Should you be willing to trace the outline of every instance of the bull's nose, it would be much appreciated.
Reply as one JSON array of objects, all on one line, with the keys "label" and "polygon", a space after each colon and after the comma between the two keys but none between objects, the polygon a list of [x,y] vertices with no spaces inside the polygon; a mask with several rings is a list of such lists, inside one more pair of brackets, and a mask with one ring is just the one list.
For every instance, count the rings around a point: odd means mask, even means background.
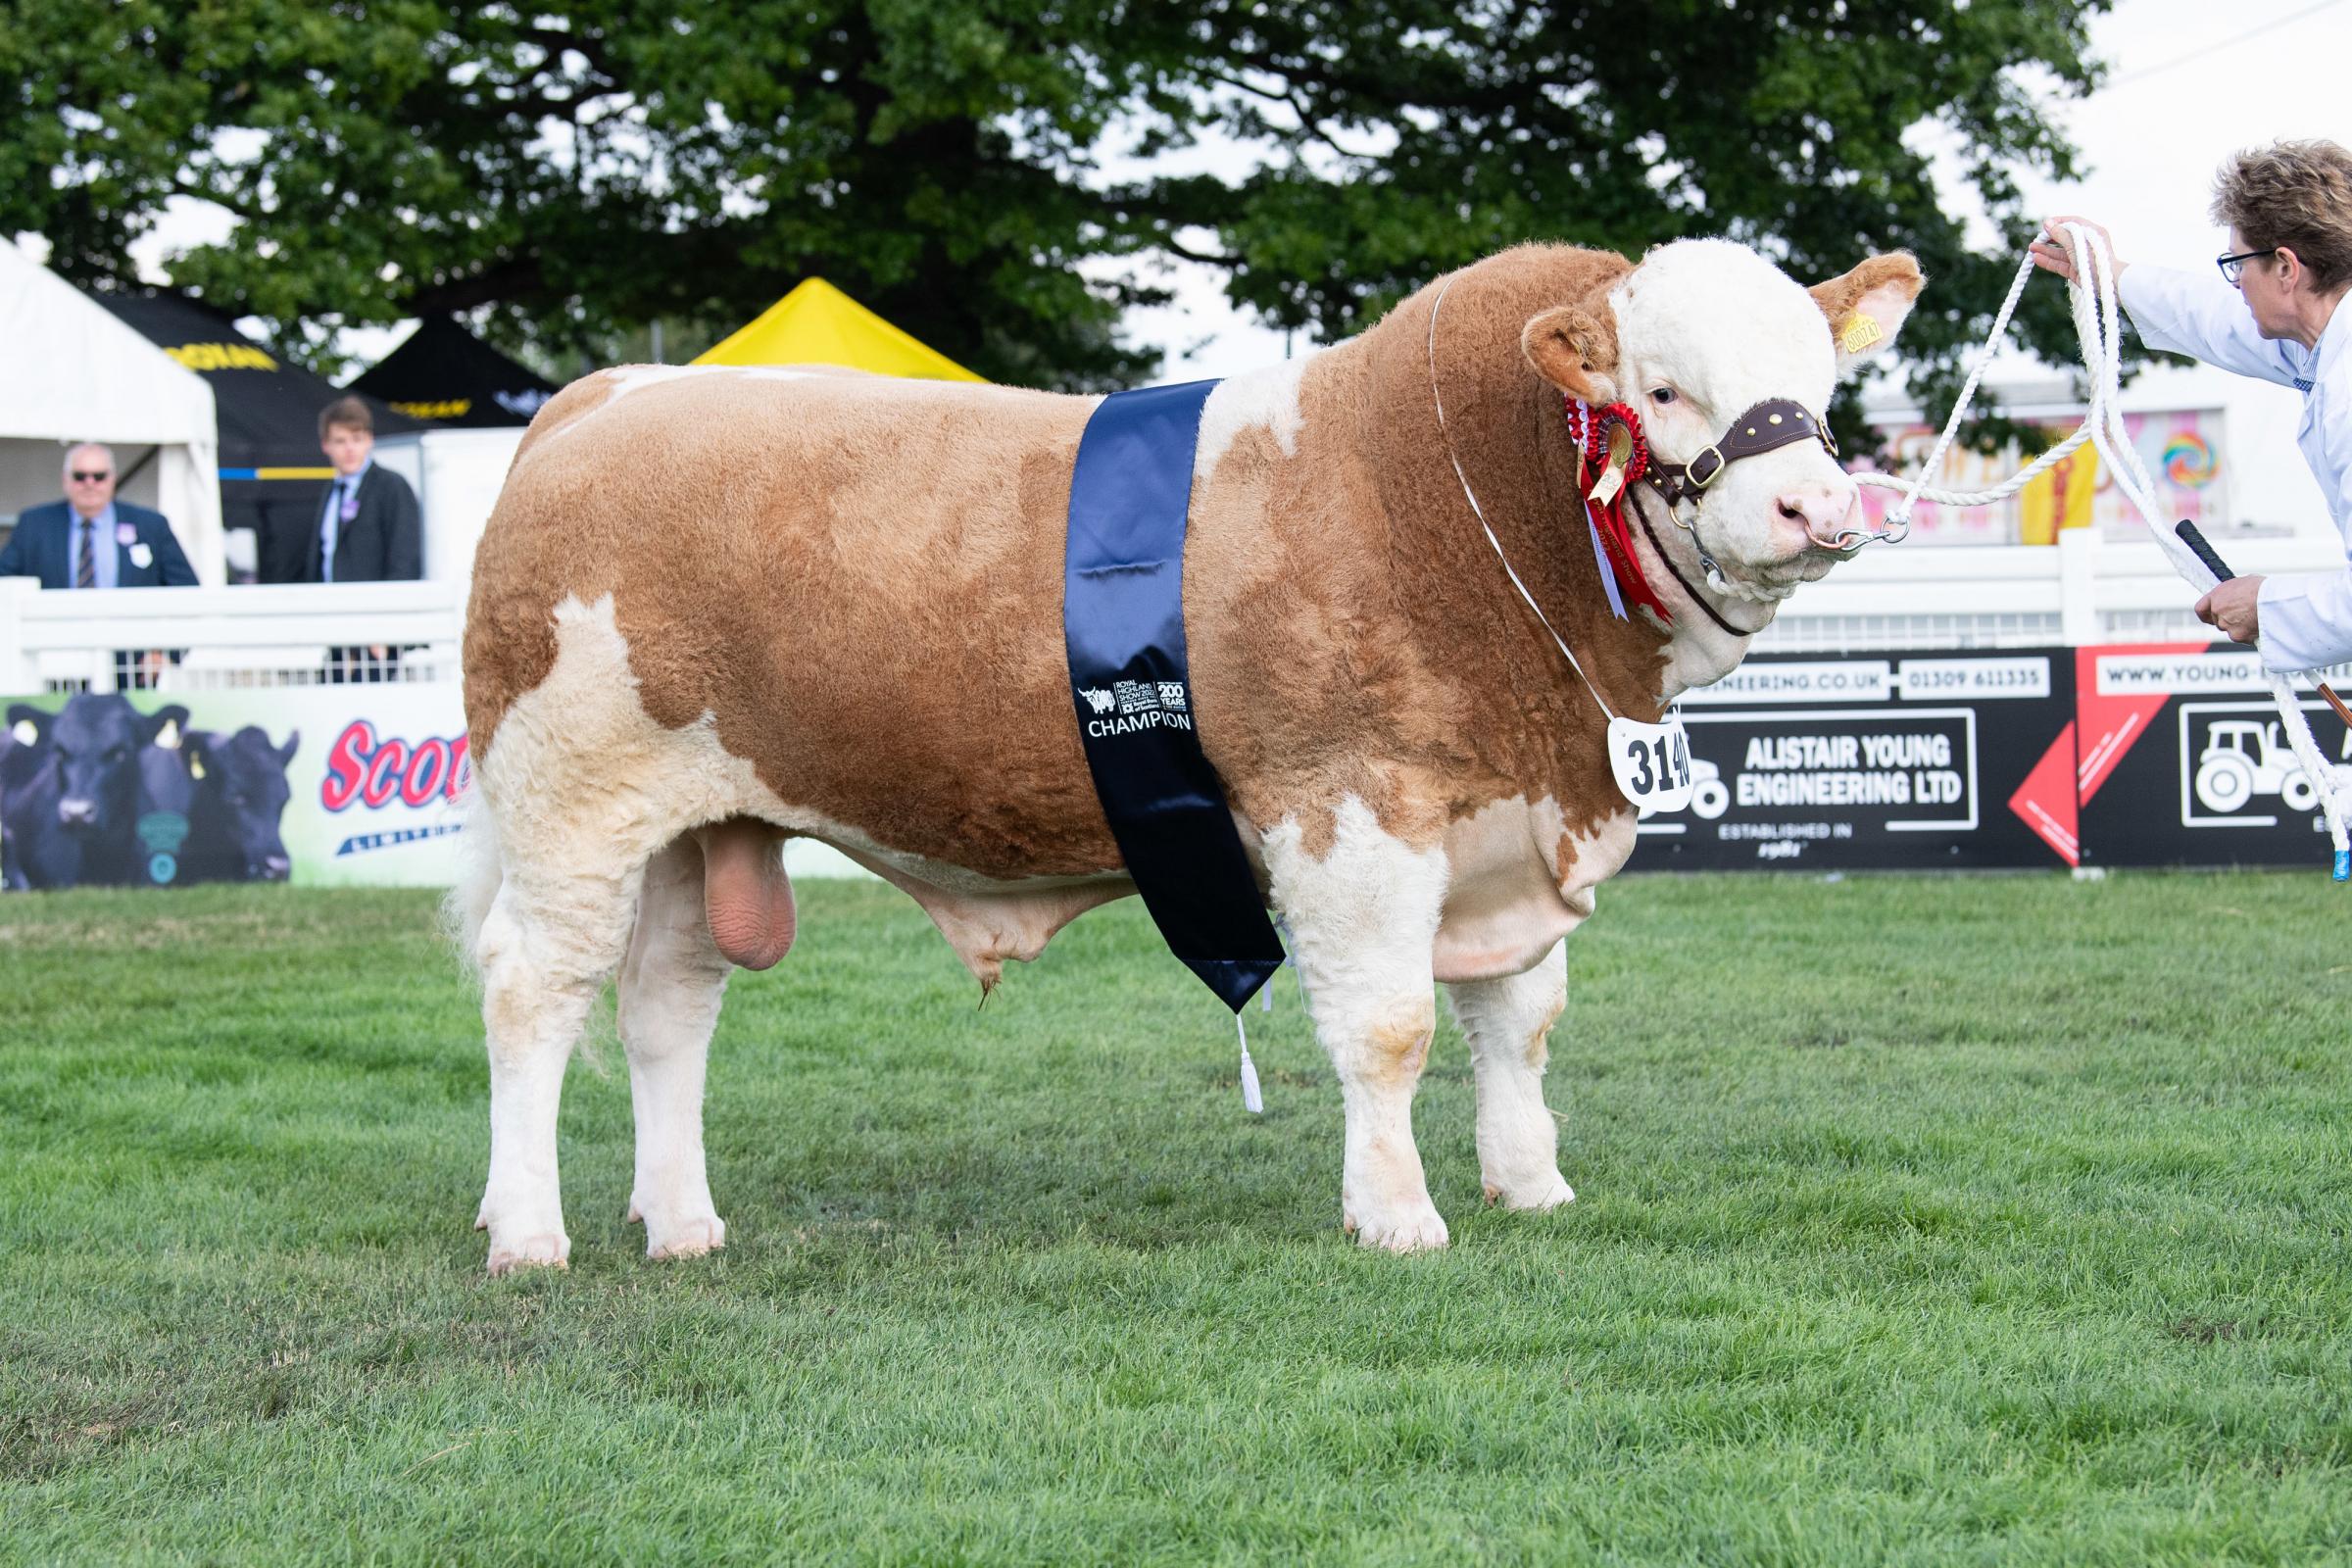
[{"label": "bull's nose", "polygon": [[97,808],[94,800],[68,798],[60,800],[58,808],[58,818],[61,825],[69,828],[85,827],[94,824],[97,814]]},{"label": "bull's nose", "polygon": [[1863,529],[1858,490],[1823,483],[1795,486],[1777,497],[1778,517],[1790,532],[1801,531],[1804,540],[1798,547],[1838,548],[1846,533]]}]

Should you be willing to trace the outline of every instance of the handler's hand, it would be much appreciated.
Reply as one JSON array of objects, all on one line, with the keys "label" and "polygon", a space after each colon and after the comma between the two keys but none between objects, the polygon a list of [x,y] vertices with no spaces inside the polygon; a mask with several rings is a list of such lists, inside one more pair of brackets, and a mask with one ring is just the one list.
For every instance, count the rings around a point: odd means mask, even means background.
[{"label": "handler's hand", "polygon": [[2112,237],[2103,226],[2079,216],[2064,215],[2045,219],[2042,233],[2028,247],[2036,267],[2058,274],[2070,282],[2076,281],[2071,249],[2061,231],[2062,225],[2072,222],[2081,223],[2107,240],[2115,276],[2120,279],[2128,265],[2116,252]]},{"label": "handler's hand", "polygon": [[2262,576],[2235,577],[2221,583],[2197,602],[2194,612],[2200,619],[2214,626],[2236,643],[2254,644],[2258,637],[2258,599]]}]

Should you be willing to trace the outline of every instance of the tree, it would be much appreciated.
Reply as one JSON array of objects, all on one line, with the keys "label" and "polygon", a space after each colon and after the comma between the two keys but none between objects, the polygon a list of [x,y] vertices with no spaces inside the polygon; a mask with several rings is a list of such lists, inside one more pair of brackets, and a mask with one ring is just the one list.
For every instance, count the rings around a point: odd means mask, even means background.
[{"label": "tree", "polygon": [[[280,347],[318,362],[335,325],[472,309],[511,346],[590,349],[654,318],[735,322],[816,271],[986,375],[1034,384],[1091,388],[1133,382],[1152,367],[1114,330],[1126,306],[1155,297],[1144,264],[1158,253],[1224,268],[1234,296],[1284,326],[1342,336],[1440,270],[1519,238],[1554,238],[1638,251],[1677,235],[1721,231],[1758,244],[1802,277],[1839,272],[1868,249],[1910,247],[1934,279],[1905,348],[1943,365],[1981,329],[2008,277],[2020,168],[2070,172],[2072,151],[2041,116],[2038,97],[2089,86],[2083,15],[2103,0],[1851,0],[1747,7],[1707,0],[1611,0],[1584,7],[1502,0],[765,0],[736,5],[553,0],[522,7],[373,0],[322,10],[279,0],[125,1],[14,0],[1,41],[0,230],[39,230],[70,277],[129,282],[129,246],[174,199],[215,204],[239,220],[226,238],[173,259],[172,281],[277,326]],[[1104,178],[1103,150],[1138,131],[1146,157],[1213,132],[1266,148],[1266,166],[1237,184],[1193,174]],[[1960,162],[2004,237],[2002,255],[1978,255],[1937,198],[1925,127]],[[2031,342],[2066,351],[2063,300],[2034,290],[2022,323]]]},{"label": "tree", "polygon": [[[2034,220],[2021,211],[2016,172],[2073,174],[2075,151],[2041,112],[2045,98],[2088,91],[2097,78],[2083,26],[2106,0],[1835,0],[1758,6],[1708,0],[1607,0],[1592,5],[1397,0],[1373,8],[1338,0],[1265,7],[1229,3],[1211,29],[1220,41],[1210,74],[1230,85],[1217,117],[1226,133],[1269,141],[1281,154],[1232,197],[1211,259],[1231,270],[1233,294],[1278,324],[1335,338],[1357,329],[1438,271],[1523,238],[1562,239],[1629,253],[1686,235],[1724,234],[1756,245],[1803,281],[1837,275],[1873,249],[1911,249],[1932,280],[1902,338],[1933,408],[1942,406],[2008,286]],[[2029,289],[2016,330],[2046,359],[2071,365],[2077,352],[2062,289]],[[2001,239],[1989,256],[1970,249],[1963,217],[1944,208],[1934,175],[1936,150],[1960,168]],[[1849,440],[1864,433],[1850,393],[1836,421]]]},{"label": "tree", "polygon": [[1146,236],[1074,176],[1108,119],[1141,96],[1155,72],[1151,29],[1121,26],[1113,4],[1048,13],[995,0],[764,0],[739,6],[564,0],[514,7],[388,0],[324,9],[279,0],[213,0],[201,8],[133,0],[96,11],[83,0],[18,0],[1,38],[0,228],[46,234],[58,269],[77,281],[131,282],[130,243],[176,198],[214,204],[240,220],[225,239],[175,259],[172,279],[233,311],[276,322],[283,349],[318,361],[298,329],[491,306],[503,337],[576,344],[665,313],[739,320],[815,271],[986,374],[1069,385],[1119,384],[1150,370],[1151,358],[1114,342],[1119,312],[1152,293],[1127,279],[1081,276],[1078,263],[1131,253]]}]

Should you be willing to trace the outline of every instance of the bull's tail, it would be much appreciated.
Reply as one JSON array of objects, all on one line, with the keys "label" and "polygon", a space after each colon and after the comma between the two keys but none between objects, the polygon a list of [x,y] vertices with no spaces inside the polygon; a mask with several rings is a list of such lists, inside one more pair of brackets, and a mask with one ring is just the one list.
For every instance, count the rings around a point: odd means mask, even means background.
[{"label": "bull's tail", "polygon": [[452,943],[467,975],[479,983],[479,934],[504,878],[495,818],[476,781],[456,803],[464,826],[457,836],[461,866],[460,878],[441,904],[441,924],[444,935]]}]

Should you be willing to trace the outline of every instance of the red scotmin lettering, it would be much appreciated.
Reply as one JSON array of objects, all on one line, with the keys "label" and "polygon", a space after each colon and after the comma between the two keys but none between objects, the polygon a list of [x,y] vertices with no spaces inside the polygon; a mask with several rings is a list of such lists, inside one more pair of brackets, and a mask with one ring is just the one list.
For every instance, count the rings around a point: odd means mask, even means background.
[{"label": "red scotmin lettering", "polygon": [[362,718],[347,725],[330,748],[320,794],[321,805],[330,811],[343,811],[356,802],[371,808],[383,808],[395,799],[412,808],[424,806],[436,796],[455,802],[470,780],[467,735],[446,739],[433,737],[413,743],[398,738],[379,740],[371,723]]}]

